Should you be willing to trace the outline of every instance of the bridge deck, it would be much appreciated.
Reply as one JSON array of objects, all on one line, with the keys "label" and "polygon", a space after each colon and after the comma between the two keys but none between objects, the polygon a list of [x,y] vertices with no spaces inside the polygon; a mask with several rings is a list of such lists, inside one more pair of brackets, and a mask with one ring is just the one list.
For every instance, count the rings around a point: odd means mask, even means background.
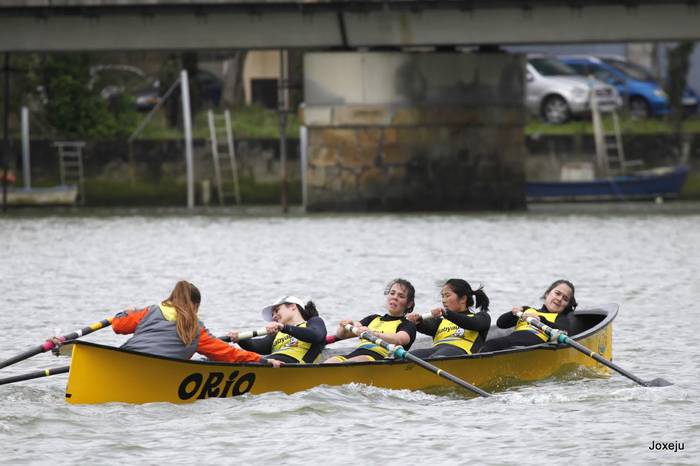
[{"label": "bridge deck", "polygon": [[474,0],[470,1],[422,0],[112,0],[3,0],[0,4],[0,51],[127,50],[204,49],[323,48],[353,49],[372,47],[405,47],[466,45],[644,41],[700,39],[700,0],[630,0],[623,2],[608,0]]}]

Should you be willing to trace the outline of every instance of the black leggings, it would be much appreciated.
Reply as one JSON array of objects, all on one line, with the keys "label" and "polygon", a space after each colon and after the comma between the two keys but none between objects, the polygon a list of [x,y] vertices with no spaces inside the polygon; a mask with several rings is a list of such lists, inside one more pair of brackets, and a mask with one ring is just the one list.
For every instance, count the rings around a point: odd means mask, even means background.
[{"label": "black leggings", "polygon": [[417,357],[422,358],[431,358],[444,357],[459,356],[467,354],[464,350],[456,346],[448,344],[442,344],[429,348],[418,349],[410,352],[410,353]]},{"label": "black leggings", "polygon": [[513,331],[510,335],[486,341],[485,345],[480,350],[481,353],[485,352],[496,351],[516,346],[530,346],[543,343],[543,340],[536,335],[528,331]]},{"label": "black leggings", "polygon": [[283,354],[272,354],[264,357],[267,359],[273,359],[286,363],[294,364],[292,363],[298,363],[300,362],[296,359],[290,356]]}]

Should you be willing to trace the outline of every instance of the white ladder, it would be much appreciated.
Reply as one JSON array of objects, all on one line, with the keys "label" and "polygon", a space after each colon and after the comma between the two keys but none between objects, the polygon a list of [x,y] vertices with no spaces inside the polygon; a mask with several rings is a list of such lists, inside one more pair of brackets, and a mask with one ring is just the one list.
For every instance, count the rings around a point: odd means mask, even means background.
[{"label": "white ladder", "polygon": [[[230,112],[227,108],[223,114],[215,114],[212,110],[208,110],[208,120],[210,132],[210,141],[214,167],[215,181],[220,205],[224,205],[226,198],[234,197],[236,204],[240,205],[241,200],[237,162],[236,163],[235,147],[232,127],[231,122]],[[229,175],[233,185],[233,191],[226,191],[224,188],[224,172]],[[228,159],[228,163],[224,160]],[[221,162],[223,158],[224,163]]]},{"label": "white ladder", "polygon": [[53,144],[58,150],[61,185],[77,185],[79,199],[81,204],[85,203],[84,179],[83,160],[83,149],[86,144],[82,141],[60,141]]},{"label": "white ladder", "polygon": [[[595,92],[591,85],[591,108],[597,160],[597,165],[603,177],[609,177],[616,174],[625,175],[628,168],[642,165],[644,163],[639,160],[626,160],[623,143],[620,121],[617,110],[613,106],[607,107],[603,107],[599,106]],[[612,132],[606,131],[603,124],[602,115],[611,115],[613,126]]]}]

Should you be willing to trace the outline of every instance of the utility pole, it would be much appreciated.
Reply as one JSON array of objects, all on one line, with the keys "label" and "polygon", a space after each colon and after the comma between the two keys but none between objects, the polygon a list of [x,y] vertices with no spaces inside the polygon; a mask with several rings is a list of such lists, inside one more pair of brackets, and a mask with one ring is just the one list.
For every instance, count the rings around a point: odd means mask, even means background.
[{"label": "utility pole", "polygon": [[288,184],[287,175],[287,165],[286,161],[287,157],[286,150],[286,130],[288,106],[288,81],[287,58],[287,53],[284,49],[280,49],[279,58],[278,105],[279,118],[280,144],[281,183],[281,204],[283,213],[288,213],[287,184]]},{"label": "utility pole", "polygon": [[4,99],[3,148],[1,168],[2,172],[1,180],[2,184],[2,213],[6,212],[7,206],[7,195],[8,169],[9,143],[9,117],[10,85],[10,52],[5,52],[3,69],[4,79]]},{"label": "utility pole", "polygon": [[193,148],[192,125],[190,101],[189,82],[187,69],[181,70],[180,79],[183,120],[183,124],[185,136],[185,147],[187,190],[187,205],[188,209],[194,209],[194,169]]}]

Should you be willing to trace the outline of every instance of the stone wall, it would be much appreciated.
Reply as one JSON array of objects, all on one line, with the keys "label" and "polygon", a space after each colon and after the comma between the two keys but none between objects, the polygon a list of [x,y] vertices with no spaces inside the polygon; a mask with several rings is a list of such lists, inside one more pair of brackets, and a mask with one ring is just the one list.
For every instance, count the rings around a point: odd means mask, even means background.
[{"label": "stone wall", "polygon": [[[132,178],[144,182],[157,182],[170,180],[186,183],[186,171],[183,141],[163,140],[138,140],[133,143],[131,152],[128,144],[124,141],[88,141],[84,150],[84,171],[86,179],[125,182]],[[278,139],[238,139],[235,144],[239,170],[242,177],[246,177],[257,183],[272,183],[280,181],[279,144]],[[30,147],[32,184],[36,185],[59,184],[59,168],[57,151],[49,140],[32,140]],[[194,161],[195,179],[197,183],[207,179],[213,181],[214,177],[213,161],[207,141],[202,139],[194,139]],[[290,179],[300,179],[299,159],[299,145],[297,140],[289,140],[287,147],[287,172]],[[18,172],[18,180],[22,179],[21,172],[22,164],[19,141],[14,141],[12,153],[15,155],[12,166]]]},{"label": "stone wall", "polygon": [[525,188],[522,89],[522,60],[520,56],[501,54],[425,53],[421,54],[393,53],[325,53],[307,54],[305,62],[305,104],[301,119],[308,128],[307,165],[307,209],[312,210],[343,210],[366,211],[517,209],[525,206]]}]

